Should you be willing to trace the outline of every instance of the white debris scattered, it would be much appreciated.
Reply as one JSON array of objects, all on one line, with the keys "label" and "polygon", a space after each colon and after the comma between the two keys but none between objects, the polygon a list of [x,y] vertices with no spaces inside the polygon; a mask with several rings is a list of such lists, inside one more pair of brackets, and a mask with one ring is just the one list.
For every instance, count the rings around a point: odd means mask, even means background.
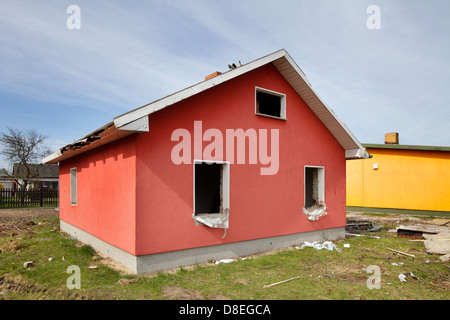
[{"label": "white debris scattered", "polygon": [[326,241],[322,243],[318,242],[313,242],[311,243],[307,241],[303,242],[305,243],[298,249],[302,249],[306,247],[312,247],[316,249],[316,250],[320,250],[325,249],[331,251],[336,250],[340,252],[340,249],[337,248],[335,244],[334,244],[330,241]]},{"label": "white debris scattered", "polygon": [[401,282],[407,282],[406,277],[404,274],[400,274],[398,277]]},{"label": "white debris scattered", "polygon": [[222,263],[230,263],[235,261],[235,259],[223,259],[215,261],[215,263],[216,265]]},{"label": "white debris scattered", "polygon": [[410,271],[410,276],[414,278],[415,279],[421,281],[411,272]]},{"label": "white debris scattered", "polygon": [[350,244],[344,244],[342,245],[346,248],[350,248]]},{"label": "white debris scattered", "polygon": [[400,266],[405,264],[403,263],[391,263],[391,265],[396,266]]}]

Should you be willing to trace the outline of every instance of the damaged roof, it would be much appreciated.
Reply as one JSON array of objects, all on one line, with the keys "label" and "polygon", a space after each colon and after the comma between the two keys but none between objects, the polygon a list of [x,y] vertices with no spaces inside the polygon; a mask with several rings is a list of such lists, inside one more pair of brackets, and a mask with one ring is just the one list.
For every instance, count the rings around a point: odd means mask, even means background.
[{"label": "damaged roof", "polygon": [[282,49],[271,54],[229,70],[221,74],[133,110],[116,117],[109,123],[79,140],[60,149],[42,160],[43,163],[56,163],[82,153],[112,142],[134,133],[148,131],[148,115],[230,80],[267,64],[272,63],[334,136],[344,149],[346,159],[368,158],[369,154],[348,128],[320,98],[312,88],[306,76],[291,57],[286,50]]}]

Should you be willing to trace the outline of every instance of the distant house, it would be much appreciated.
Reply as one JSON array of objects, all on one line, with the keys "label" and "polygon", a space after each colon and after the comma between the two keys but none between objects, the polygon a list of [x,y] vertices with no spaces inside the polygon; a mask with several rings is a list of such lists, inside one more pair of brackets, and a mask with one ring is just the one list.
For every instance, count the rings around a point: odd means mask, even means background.
[{"label": "distant house", "polygon": [[226,72],[215,72],[197,84],[117,117],[111,122],[43,159],[43,163],[60,163],[60,198],[59,209],[61,229],[139,273],[204,262],[209,260],[235,257],[289,246],[304,241],[336,240],[345,236],[346,215],[345,194],[345,160],[369,157],[366,151],[350,131],[320,99],[301,70],[284,49],[246,64],[231,64]]},{"label": "distant house", "polygon": [[0,188],[12,189],[14,184],[13,179],[8,173],[6,169],[2,168],[1,170],[0,168]]},{"label": "distant house", "polygon": [[21,185],[25,179],[28,183],[27,188],[43,187],[44,189],[49,188],[58,188],[59,182],[59,165],[55,164],[29,164],[26,166],[23,164],[19,164],[17,163],[13,165],[13,170],[12,177]]},{"label": "distant house", "polygon": [[437,213],[450,214],[450,147],[438,146],[400,145],[398,133],[387,133],[385,137],[385,144],[363,144],[372,157],[371,159],[347,161],[347,205],[349,210],[400,211],[404,210],[425,211],[433,211]]}]

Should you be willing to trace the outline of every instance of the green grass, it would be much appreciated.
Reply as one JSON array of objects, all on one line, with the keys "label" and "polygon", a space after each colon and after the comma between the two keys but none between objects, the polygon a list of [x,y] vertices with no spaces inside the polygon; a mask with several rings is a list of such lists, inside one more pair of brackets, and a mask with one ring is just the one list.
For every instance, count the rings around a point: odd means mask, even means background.
[{"label": "green grass", "polygon": [[[393,234],[385,232],[376,233],[381,238],[356,237],[334,242],[341,251],[316,250],[308,247],[300,250],[293,248],[253,257],[226,264],[205,264],[194,267],[184,267],[171,272],[161,272],[144,275],[125,275],[100,263],[100,258],[89,246],[80,244],[59,231],[57,218],[36,220],[36,225],[29,228],[31,232],[0,237],[0,299],[161,299],[193,297],[199,299],[210,299],[221,298],[253,300],[306,299],[385,300],[422,299],[449,300],[449,264],[440,262],[437,255],[427,254],[422,242],[399,238]],[[364,271],[373,264],[381,269],[381,288],[370,290],[365,283],[371,274]],[[79,266],[81,274],[81,288],[69,290],[66,283],[71,274],[66,272],[70,265]],[[407,282],[400,282],[397,276],[401,273],[408,275],[411,271],[419,280],[407,276]],[[387,247],[413,254],[416,258],[399,255],[389,251]],[[268,288],[264,286],[294,277],[301,278]],[[29,268],[22,266],[25,261],[33,261],[33,266]],[[350,248],[344,248],[343,243],[350,244]],[[394,262],[404,264],[394,267]]]}]

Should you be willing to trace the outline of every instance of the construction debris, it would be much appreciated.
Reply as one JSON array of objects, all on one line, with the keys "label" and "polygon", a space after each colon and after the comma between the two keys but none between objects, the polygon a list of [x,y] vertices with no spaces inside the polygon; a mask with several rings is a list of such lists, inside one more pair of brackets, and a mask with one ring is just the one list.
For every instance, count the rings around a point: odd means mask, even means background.
[{"label": "construction debris", "polygon": [[391,263],[391,265],[396,266],[400,266],[405,264],[403,263]]},{"label": "construction debris", "polygon": [[215,263],[216,265],[222,263],[229,263],[237,261],[234,259],[223,259],[215,261]]},{"label": "construction debris", "polygon": [[404,255],[416,258],[416,256],[411,254],[410,254],[400,251],[389,248],[385,248],[387,249],[394,252]]},{"label": "construction debris", "polygon": [[346,231],[354,233],[355,232],[376,232],[382,230],[383,226],[381,225],[376,225],[372,222],[367,220],[368,219],[353,218],[355,219],[347,219],[346,227]]},{"label": "construction debris", "polygon": [[424,234],[423,236],[425,239],[424,244],[426,249],[428,253],[442,255],[438,258],[443,262],[447,262],[450,261],[450,231],[447,230],[434,235],[435,234]]},{"label": "construction debris", "polygon": [[[405,274],[400,274],[398,277],[401,282],[407,282],[407,279]],[[414,279],[420,281],[412,272],[409,272],[408,276],[410,276]]]},{"label": "construction debris", "polygon": [[326,207],[325,205],[321,205],[315,204],[312,206],[307,208],[303,208],[303,212],[308,218],[308,220],[313,221],[317,221],[320,217],[328,215],[327,214]]},{"label": "construction debris", "polygon": [[263,287],[264,289],[267,288],[275,286],[281,284],[295,280],[299,279],[301,277],[299,276],[292,278],[278,282],[268,285],[264,285]]},{"label": "construction debris", "polygon": [[441,255],[440,260],[445,262],[450,260],[450,228],[446,225],[449,223],[445,223],[440,225],[416,224],[406,226],[402,225],[396,228],[398,236],[411,236],[420,237],[424,239],[424,244],[426,249],[428,253],[433,254],[437,254]]},{"label": "construction debris", "polygon": [[421,281],[411,272],[410,271],[410,276],[414,278],[416,280]]},{"label": "construction debris", "polygon": [[[397,225],[397,227],[387,231],[395,233],[400,237],[410,238],[411,241],[423,241],[425,248],[428,253],[442,255],[438,258],[443,262],[450,261],[450,218],[424,218],[412,217],[408,215],[398,214],[389,215],[371,216],[371,220],[381,224],[385,223]],[[368,237],[367,233],[382,229],[382,227],[374,224],[366,218],[365,214],[361,212],[347,212],[346,237],[353,236],[364,236]]]},{"label": "construction debris", "polygon": [[307,241],[305,241],[303,245],[301,247],[297,247],[298,249],[302,249],[306,247],[311,247],[317,249],[315,250],[320,250],[325,249],[331,251],[335,250],[339,252],[340,252],[340,249],[337,248],[335,244],[334,244],[330,241],[326,241],[322,243],[318,242],[313,242],[311,243]]},{"label": "construction debris", "polygon": [[381,238],[378,236],[370,236],[358,234],[349,233],[345,233],[345,236],[348,237],[367,237],[377,239]]},{"label": "construction debris", "polygon": [[446,227],[439,226],[433,225],[417,224],[413,224],[411,225],[400,225],[400,226],[396,228],[397,232],[397,235],[402,236],[402,235],[411,236],[422,236],[425,234],[437,234],[442,231],[448,230],[448,228]]}]

